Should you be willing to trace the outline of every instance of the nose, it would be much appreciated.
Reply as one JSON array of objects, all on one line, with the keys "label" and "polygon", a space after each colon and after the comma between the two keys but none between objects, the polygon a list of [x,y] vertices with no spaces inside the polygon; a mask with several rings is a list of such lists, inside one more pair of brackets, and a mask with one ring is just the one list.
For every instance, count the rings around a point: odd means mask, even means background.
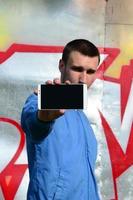
[{"label": "nose", "polygon": [[80,82],[81,83],[85,83],[86,85],[87,81],[87,76],[86,71],[83,71],[80,75],[79,83]]}]

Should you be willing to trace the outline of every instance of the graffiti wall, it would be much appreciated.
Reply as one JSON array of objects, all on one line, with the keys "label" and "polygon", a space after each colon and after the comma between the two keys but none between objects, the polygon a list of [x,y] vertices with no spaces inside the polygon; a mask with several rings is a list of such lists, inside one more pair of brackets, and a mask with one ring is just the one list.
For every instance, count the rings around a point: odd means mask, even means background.
[{"label": "graffiti wall", "polygon": [[34,88],[36,88],[38,83],[42,83],[49,79],[60,76],[58,69],[58,62],[61,57],[63,46],[69,41],[76,38],[85,38],[95,43],[99,48],[101,60],[96,76],[95,80],[88,92],[89,96],[88,103],[88,110],[85,112],[89,119],[94,130],[98,143],[98,154],[95,171],[101,200],[132,200],[133,196],[133,190],[132,186],[133,178],[133,170],[132,166],[133,162],[132,146],[133,140],[133,111],[131,103],[133,100],[133,34],[133,6],[131,0],[116,0],[101,1],[95,0],[62,0],[51,1],[45,0],[21,1],[4,1],[0,0],[0,95],[0,161],[0,200],[25,200],[29,179],[25,140],[25,136],[20,125],[20,117],[22,108],[27,97],[32,93]]}]

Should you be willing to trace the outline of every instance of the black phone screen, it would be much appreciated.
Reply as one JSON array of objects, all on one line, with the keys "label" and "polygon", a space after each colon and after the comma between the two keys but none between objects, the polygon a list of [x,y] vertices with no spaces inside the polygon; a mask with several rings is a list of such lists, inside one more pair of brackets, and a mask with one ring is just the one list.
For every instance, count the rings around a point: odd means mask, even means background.
[{"label": "black phone screen", "polygon": [[73,84],[67,85],[64,84],[60,85],[41,85],[41,109],[83,109],[83,101],[84,103],[83,94],[83,84],[79,84],[75,85]]}]

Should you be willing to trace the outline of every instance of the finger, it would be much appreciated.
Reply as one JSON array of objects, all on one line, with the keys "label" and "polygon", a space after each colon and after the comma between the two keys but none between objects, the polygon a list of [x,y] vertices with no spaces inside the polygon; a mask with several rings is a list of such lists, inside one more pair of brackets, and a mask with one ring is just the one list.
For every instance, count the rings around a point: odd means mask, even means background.
[{"label": "finger", "polygon": [[69,85],[70,84],[72,83],[68,80],[66,80],[65,83]]},{"label": "finger", "polygon": [[56,117],[54,118],[57,118],[63,115],[64,115],[65,111],[64,109],[60,109],[60,110],[54,112],[54,114]]},{"label": "finger", "polygon": [[61,84],[61,82],[59,78],[55,78],[53,81],[54,84]]},{"label": "finger", "polygon": [[50,121],[56,119],[64,114],[64,113],[63,109],[62,112],[59,110],[54,111],[56,110],[54,110],[50,112],[48,110],[47,117],[48,121]]},{"label": "finger", "polygon": [[66,110],[65,109],[61,109],[59,110],[60,114],[64,114]]},{"label": "finger", "polygon": [[34,90],[34,94],[37,95],[38,95],[38,89],[36,87]]},{"label": "finger", "polygon": [[44,83],[47,84],[52,84],[54,83],[50,80],[48,80]]}]

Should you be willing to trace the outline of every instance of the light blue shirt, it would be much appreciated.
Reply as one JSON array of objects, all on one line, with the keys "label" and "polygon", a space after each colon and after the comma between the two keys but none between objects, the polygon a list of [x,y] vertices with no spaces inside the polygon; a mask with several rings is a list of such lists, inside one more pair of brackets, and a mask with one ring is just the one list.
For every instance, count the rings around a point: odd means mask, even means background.
[{"label": "light blue shirt", "polygon": [[99,200],[96,182],[94,174],[94,170],[97,151],[97,143],[94,134],[87,118],[83,112],[81,111],[70,110],[66,111],[64,115],[53,121],[49,122],[41,122],[37,117],[37,96],[33,93],[27,100],[23,109],[22,114],[21,121],[22,127],[26,134],[27,150],[29,166],[30,181],[28,189],[27,200]]}]

